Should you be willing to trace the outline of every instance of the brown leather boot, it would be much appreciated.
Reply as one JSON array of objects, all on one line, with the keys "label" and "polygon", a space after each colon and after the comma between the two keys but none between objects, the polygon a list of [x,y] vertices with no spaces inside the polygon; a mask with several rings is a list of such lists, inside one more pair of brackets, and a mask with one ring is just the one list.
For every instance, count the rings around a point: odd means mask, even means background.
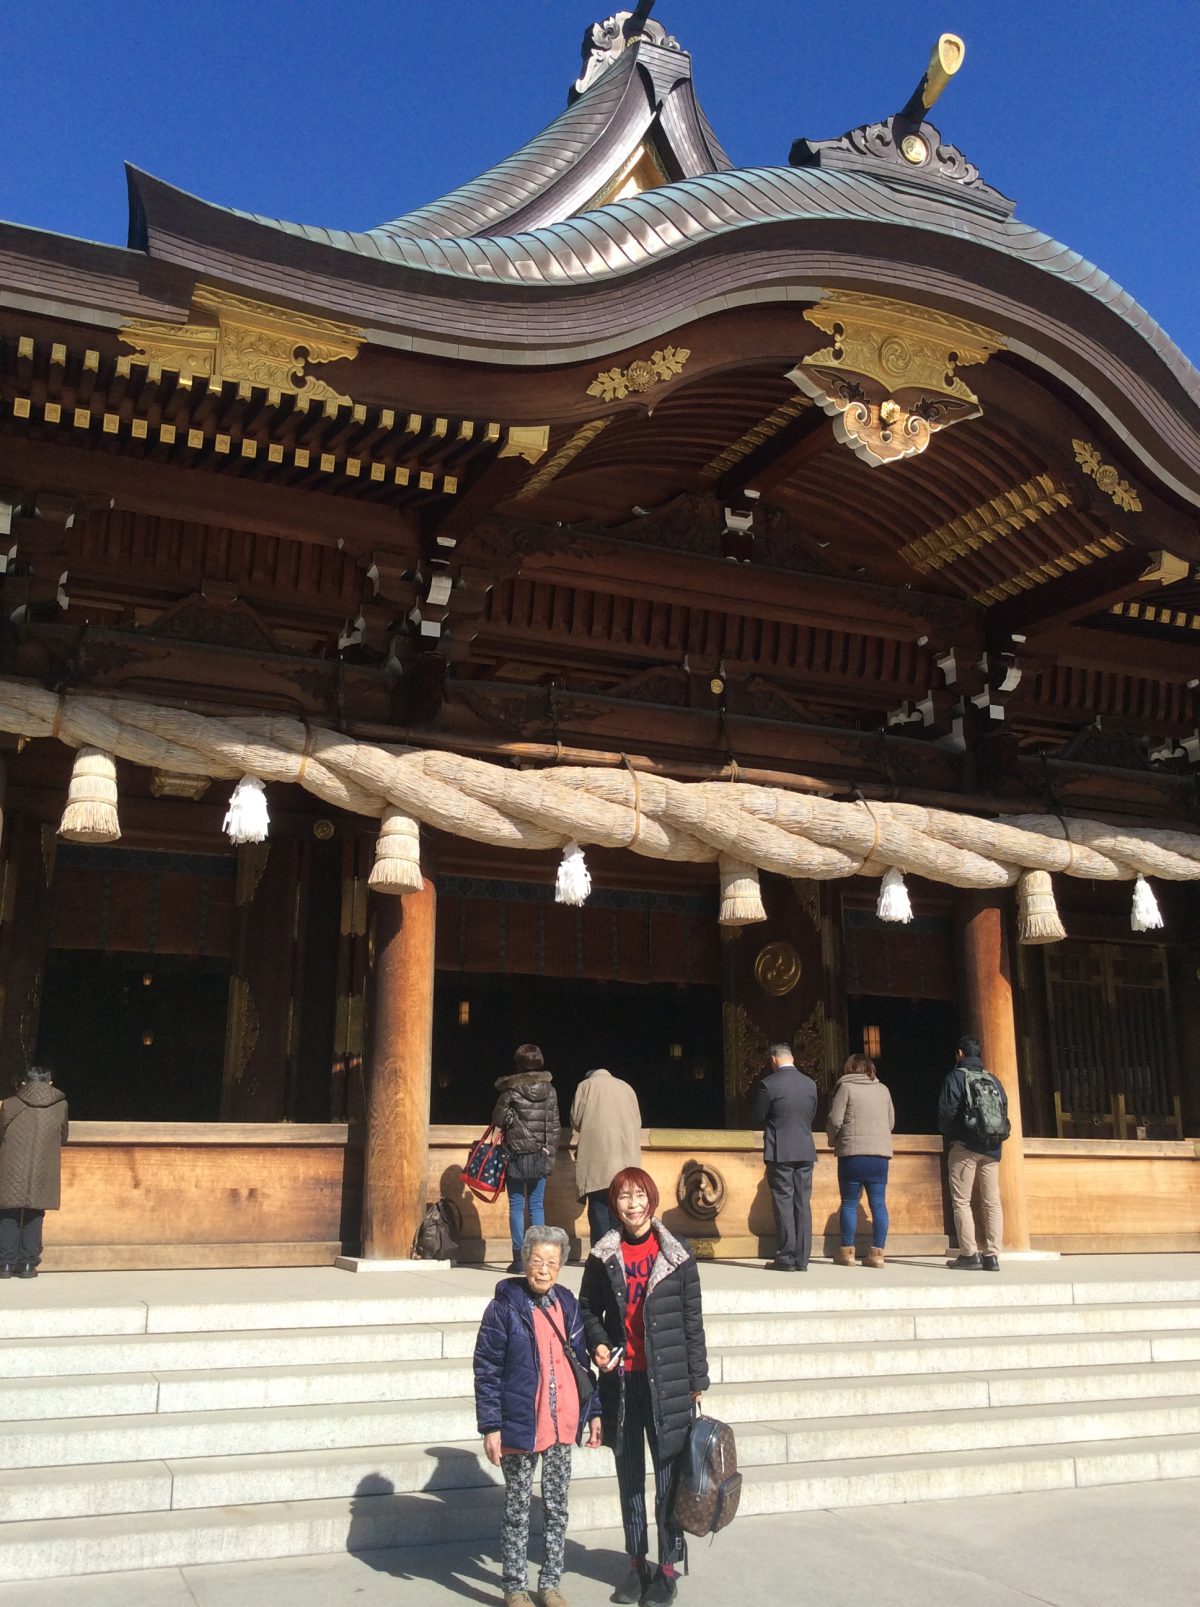
[{"label": "brown leather boot", "polygon": [[885,1264],[885,1254],[883,1249],[873,1247],[868,1250],[865,1265],[870,1268],[882,1268]]},{"label": "brown leather boot", "polygon": [[855,1251],[854,1246],[839,1246],[835,1252],[834,1265],[847,1267],[855,1265]]}]

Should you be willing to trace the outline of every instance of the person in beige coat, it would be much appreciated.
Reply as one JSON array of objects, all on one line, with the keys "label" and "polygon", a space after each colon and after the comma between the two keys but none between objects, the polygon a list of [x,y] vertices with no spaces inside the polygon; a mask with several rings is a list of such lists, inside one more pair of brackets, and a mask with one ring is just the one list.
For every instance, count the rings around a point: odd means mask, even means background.
[{"label": "person in beige coat", "polygon": [[59,1208],[61,1195],[61,1149],[68,1136],[68,1108],[64,1094],[52,1085],[50,1071],[32,1066],[15,1094],[0,1105],[0,1278],[36,1276],[42,1250],[42,1230],[45,1211]]},{"label": "person in beige coat", "polygon": [[630,1084],[612,1075],[606,1068],[591,1070],[575,1093],[571,1111],[572,1141],[575,1148],[577,1191],[580,1201],[587,1201],[590,1240],[593,1246],[611,1229],[618,1226],[609,1209],[608,1188],[613,1176],[627,1168],[640,1166],[641,1113],[636,1093]]},{"label": "person in beige coat", "polygon": [[888,1088],[878,1080],[874,1062],[862,1054],[850,1056],[836,1086],[827,1121],[827,1135],[837,1157],[841,1204],[839,1217],[840,1247],[835,1257],[836,1265],[849,1266],[855,1263],[854,1241],[861,1193],[865,1186],[872,1223],[872,1244],[864,1264],[873,1268],[882,1267],[889,1224],[886,1200],[888,1174],[893,1148],[894,1108]]}]

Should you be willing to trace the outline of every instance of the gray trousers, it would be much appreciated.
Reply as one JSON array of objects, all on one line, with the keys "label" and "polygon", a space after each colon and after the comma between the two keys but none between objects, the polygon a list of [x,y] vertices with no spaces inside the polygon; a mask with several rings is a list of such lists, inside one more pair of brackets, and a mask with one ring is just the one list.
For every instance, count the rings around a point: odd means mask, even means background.
[{"label": "gray trousers", "polygon": [[41,1259],[44,1210],[5,1208],[0,1210],[0,1265],[30,1264],[36,1267]]},{"label": "gray trousers", "polygon": [[765,1163],[776,1226],[776,1260],[793,1263],[802,1270],[808,1267],[812,1242],[811,1197],[813,1163],[769,1162]]}]

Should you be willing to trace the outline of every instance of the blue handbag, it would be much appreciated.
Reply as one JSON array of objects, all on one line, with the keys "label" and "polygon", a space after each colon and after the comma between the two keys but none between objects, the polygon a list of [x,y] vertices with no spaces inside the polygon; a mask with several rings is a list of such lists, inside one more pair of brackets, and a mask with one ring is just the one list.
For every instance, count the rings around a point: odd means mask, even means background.
[{"label": "blue handbag", "polygon": [[466,1164],[461,1173],[461,1180],[465,1187],[486,1203],[493,1203],[504,1189],[508,1163],[508,1153],[499,1129],[489,1126],[482,1136],[471,1145]]}]

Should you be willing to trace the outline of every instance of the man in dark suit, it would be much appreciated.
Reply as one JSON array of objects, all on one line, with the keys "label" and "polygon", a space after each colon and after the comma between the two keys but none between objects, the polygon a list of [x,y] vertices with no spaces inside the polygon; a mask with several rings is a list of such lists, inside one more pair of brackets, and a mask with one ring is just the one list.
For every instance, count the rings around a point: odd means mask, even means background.
[{"label": "man in dark suit", "polygon": [[812,1173],[816,1158],[812,1126],[818,1103],[815,1081],[795,1065],[791,1049],[786,1043],[773,1044],[769,1052],[770,1066],[755,1088],[751,1104],[751,1121],[764,1132],[764,1158],[776,1225],[776,1257],[768,1266],[779,1271],[807,1271],[812,1239],[811,1208]]}]

